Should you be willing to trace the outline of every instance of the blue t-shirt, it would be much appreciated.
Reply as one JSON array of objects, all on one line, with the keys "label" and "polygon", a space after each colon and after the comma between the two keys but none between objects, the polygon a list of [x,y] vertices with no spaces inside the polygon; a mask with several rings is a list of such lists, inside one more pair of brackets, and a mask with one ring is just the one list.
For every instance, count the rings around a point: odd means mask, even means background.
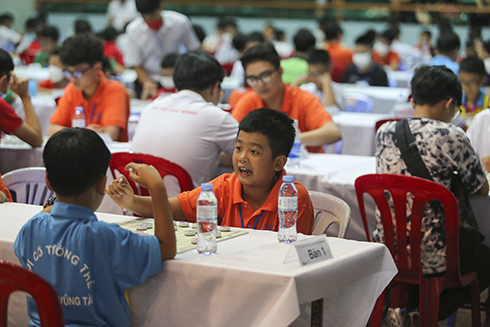
[{"label": "blue t-shirt", "polygon": [[443,55],[436,55],[426,64],[429,66],[437,66],[441,65],[446,67],[454,72],[454,74],[458,75],[459,71],[459,64],[448,57]]},{"label": "blue t-shirt", "polygon": [[[113,224],[98,221],[94,213],[89,208],[72,204],[56,202],[50,213],[39,213],[24,225],[16,238],[14,246],[15,252],[22,266],[42,276],[54,286],[60,298],[64,314],[66,326],[130,326],[130,309],[123,293],[130,287],[141,284],[150,276],[159,273],[162,269],[161,253],[158,239],[154,236],[138,235]],[[41,326],[34,300],[27,296],[28,313],[31,320],[29,326]]]}]

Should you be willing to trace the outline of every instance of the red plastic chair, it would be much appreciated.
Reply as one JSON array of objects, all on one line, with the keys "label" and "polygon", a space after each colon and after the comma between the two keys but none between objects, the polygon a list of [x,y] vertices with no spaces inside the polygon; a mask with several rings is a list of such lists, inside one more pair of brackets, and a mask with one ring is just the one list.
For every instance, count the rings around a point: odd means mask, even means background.
[{"label": "red plastic chair", "polygon": [[60,327],[65,326],[63,312],[57,293],[50,283],[40,276],[20,266],[5,262],[0,260],[0,327],[7,327],[8,301],[11,293],[18,291],[22,291],[28,293],[34,298],[40,318],[41,326],[46,327]]},{"label": "red plastic chair", "polygon": [[381,126],[382,125],[385,123],[392,121],[399,121],[405,119],[403,118],[392,118],[388,119],[384,119],[378,120],[375,124],[375,134]]},{"label": "red plastic chair", "polygon": [[159,172],[162,178],[167,175],[175,176],[178,180],[182,192],[194,189],[192,179],[186,170],[177,164],[162,158],[146,154],[136,153],[116,153],[112,154],[112,158],[110,164],[110,169],[114,179],[118,176],[116,170],[127,178],[136,195],[149,196],[149,190],[137,184],[129,178],[129,172],[124,169],[127,164],[131,162],[148,164],[149,165],[153,165]]},{"label": "red plastic chair", "polygon": [[[391,289],[392,307],[399,307],[404,294],[403,287],[407,284],[418,284],[420,288],[420,327],[438,326],[439,294],[445,289],[470,285],[472,314],[472,326],[480,326],[480,294],[477,274],[474,272],[461,276],[459,260],[459,210],[457,201],[452,192],[440,184],[424,179],[411,176],[388,174],[372,174],[358,177],[355,183],[356,191],[367,239],[370,240],[363,195],[367,193],[372,196],[380,212],[382,220],[385,240],[385,244],[389,249],[397,265],[399,271],[390,285]],[[441,277],[426,278],[421,269],[420,256],[421,226],[425,206],[428,200],[436,200],[441,202],[444,208],[446,225],[446,273]],[[384,291],[378,299],[371,315],[371,326],[381,326],[382,312],[384,297]],[[414,195],[411,216],[410,243],[410,256],[407,250],[407,232],[406,201],[408,192]],[[394,232],[393,220],[391,215],[390,204],[386,198],[385,191],[391,193],[394,205],[396,224],[396,236]],[[395,243],[398,250],[395,254]]]}]

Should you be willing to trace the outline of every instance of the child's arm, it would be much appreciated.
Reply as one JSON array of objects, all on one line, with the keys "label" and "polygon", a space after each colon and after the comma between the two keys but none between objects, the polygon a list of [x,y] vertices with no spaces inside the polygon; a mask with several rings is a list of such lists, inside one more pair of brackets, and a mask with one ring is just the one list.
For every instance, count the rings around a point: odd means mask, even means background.
[{"label": "child's arm", "polygon": [[130,170],[130,178],[139,184],[149,189],[150,191],[155,223],[155,235],[158,239],[160,243],[161,253],[163,260],[173,258],[176,254],[176,239],[174,229],[172,213],[168,200],[166,188],[158,172],[154,167],[143,164],[129,163],[125,168],[126,170]]},{"label": "child's arm", "polygon": [[105,193],[110,196],[113,201],[119,206],[144,217],[153,217],[153,211],[152,200],[150,196],[138,196],[134,195],[134,192],[124,175],[120,174],[117,180],[115,180],[106,188]]}]

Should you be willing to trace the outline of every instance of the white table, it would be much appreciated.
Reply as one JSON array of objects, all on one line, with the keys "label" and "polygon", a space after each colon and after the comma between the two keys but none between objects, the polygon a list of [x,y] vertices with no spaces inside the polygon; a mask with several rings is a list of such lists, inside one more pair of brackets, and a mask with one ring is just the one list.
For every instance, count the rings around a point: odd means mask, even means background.
[{"label": "white table", "polygon": [[388,73],[387,71],[388,78],[396,81],[396,86],[400,88],[406,88],[410,87],[410,82],[413,76],[413,72],[411,71],[389,71]]},{"label": "white table", "polygon": [[389,118],[389,115],[376,113],[364,113],[344,112],[342,111],[337,114],[332,115],[333,120],[337,125],[341,131],[343,143],[342,154],[370,156],[374,155],[375,149],[375,125],[378,120]]},{"label": "white table", "polygon": [[[49,122],[51,115],[55,112],[57,105],[55,101],[56,95],[54,94],[40,93],[31,99],[32,105],[40,123],[42,131],[42,135],[47,135],[48,130],[50,122]],[[17,96],[12,105],[12,106],[17,114],[25,121],[25,112],[22,101]]]},{"label": "white table", "polygon": [[[346,234],[346,239],[366,240],[362,219],[360,213],[354,184],[357,177],[368,174],[372,174],[376,172],[376,157],[326,154],[310,154],[308,159],[302,160],[299,168],[286,168],[288,173],[294,176],[295,180],[299,182],[309,190],[322,192],[336,196],[344,200],[351,208],[351,222]],[[469,197],[481,231],[486,237],[485,244],[490,245],[490,220],[487,213],[490,212],[490,196],[475,196]],[[375,208],[374,203],[369,196],[366,205],[366,211],[370,231],[374,230],[375,222],[374,212]]]},{"label": "white table", "polygon": [[[129,289],[133,326],[157,326],[163,323],[170,326],[286,326],[294,321],[300,312],[300,305],[324,297],[324,326],[365,326],[376,298],[395,275],[396,268],[387,248],[382,244],[352,241],[334,238],[327,238],[333,254],[333,259],[308,266],[302,267],[294,256],[284,264],[283,260],[292,246],[278,243],[276,232],[249,230],[249,234],[219,243],[217,256],[199,256],[195,250],[176,255],[176,259],[165,262],[163,272],[151,278],[143,285]],[[0,231],[0,259],[18,263],[13,250],[13,242],[22,225],[38,211],[41,207],[8,203],[0,205],[0,218],[4,227]],[[13,315],[10,326],[26,326],[25,321],[19,321],[25,311],[25,296],[17,295],[15,305],[11,304],[10,311]],[[112,222],[125,221],[128,217],[103,214],[97,214],[99,219]],[[302,323],[296,320],[295,325]]]},{"label": "white table", "polygon": [[380,87],[370,86],[366,87],[353,84],[341,84],[342,87],[345,93],[359,93],[367,96],[371,98],[374,102],[374,113],[381,113],[386,114],[390,113],[394,106],[396,102],[401,101],[406,102],[406,101],[411,91],[407,88],[393,87]]}]

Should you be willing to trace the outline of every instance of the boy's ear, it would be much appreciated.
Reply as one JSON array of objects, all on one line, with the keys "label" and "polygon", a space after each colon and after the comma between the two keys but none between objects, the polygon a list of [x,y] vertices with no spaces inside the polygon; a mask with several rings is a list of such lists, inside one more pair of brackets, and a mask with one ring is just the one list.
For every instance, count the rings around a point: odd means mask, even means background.
[{"label": "boy's ear", "polygon": [[99,194],[104,195],[105,195],[105,191],[107,179],[107,176],[103,176],[97,181],[96,186],[96,190]]},{"label": "boy's ear", "polygon": [[51,192],[55,192],[54,191],[51,186],[47,176],[47,171],[45,174],[45,179],[46,185]]},{"label": "boy's ear", "polygon": [[287,157],[284,155],[279,155],[273,160],[275,161],[274,168],[276,171],[280,171],[283,169],[287,162]]}]

